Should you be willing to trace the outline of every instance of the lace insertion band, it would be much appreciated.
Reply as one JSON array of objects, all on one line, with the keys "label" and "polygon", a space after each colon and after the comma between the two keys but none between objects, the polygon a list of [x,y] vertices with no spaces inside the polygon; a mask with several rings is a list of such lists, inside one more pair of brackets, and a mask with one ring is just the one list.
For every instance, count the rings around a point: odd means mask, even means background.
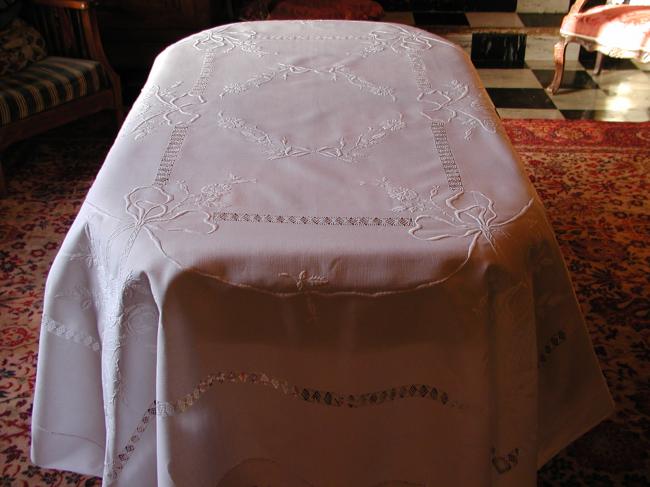
[{"label": "lace insertion band", "polygon": [[82,331],[72,329],[54,320],[46,315],[44,315],[42,319],[42,327],[49,332],[62,338],[72,341],[98,353],[101,351],[101,344],[98,339]]},{"label": "lace insertion band", "polygon": [[176,126],[172,131],[169,142],[166,148],[160,163],[155,179],[154,186],[162,187],[168,182],[175,163],[177,159],[184,141],[189,130],[189,126]]},{"label": "lace insertion band", "polygon": [[448,140],[445,124],[441,122],[431,122],[431,130],[433,134],[434,144],[439,155],[442,166],[446,176],[449,188],[453,191],[459,192],[463,190],[462,178]]},{"label": "lace insertion band", "polygon": [[341,226],[374,226],[397,227],[412,227],[414,224],[414,219],[409,217],[355,217],[333,216],[307,216],[285,215],[276,215],[253,213],[221,212],[216,212],[212,214],[212,221],[235,222],[262,223],[306,225]]},{"label": "lace insertion band", "polygon": [[355,408],[375,406],[400,400],[411,399],[430,400],[451,408],[463,409],[462,405],[450,399],[448,393],[430,385],[420,384],[412,384],[394,387],[380,391],[357,394],[347,394],[316,389],[293,385],[286,381],[261,373],[225,371],[212,374],[198,384],[192,392],[173,402],[155,401],[148,407],[138,425],[126,445],[113,461],[105,465],[105,478],[111,482],[115,481],[130,458],[145,431],[155,416],[166,417],[174,416],[186,412],[211,388],[216,384],[246,384],[267,387],[293,399],[326,407]]}]

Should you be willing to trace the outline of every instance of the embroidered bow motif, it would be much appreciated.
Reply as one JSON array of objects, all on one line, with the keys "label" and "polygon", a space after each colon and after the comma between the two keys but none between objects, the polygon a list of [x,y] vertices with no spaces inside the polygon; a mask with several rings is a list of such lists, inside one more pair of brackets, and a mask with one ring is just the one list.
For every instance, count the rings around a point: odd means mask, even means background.
[{"label": "embroidered bow motif", "polygon": [[[470,191],[469,195],[473,201],[464,207],[457,207],[456,202],[464,193],[459,193],[447,199],[445,203],[448,210],[440,215],[420,215],[414,219],[415,226],[408,231],[410,235],[420,240],[433,241],[449,238],[460,238],[471,237],[469,252],[474,248],[478,240],[482,237],[486,240],[495,252],[497,252],[494,234],[496,230],[513,222],[529,209],[533,202],[533,198],[516,214],[507,220],[496,222],[498,216],[494,208],[494,202],[482,193],[477,191]],[[424,224],[427,220],[441,222],[451,228],[448,232],[426,236],[436,230],[426,228]]]},{"label": "embroidered bow motif", "polygon": [[491,118],[481,118],[480,115],[472,112],[490,112],[489,105],[479,97],[473,98],[468,98],[469,88],[467,84],[462,83],[457,80],[452,80],[450,84],[442,89],[428,89],[418,95],[417,99],[427,107],[420,112],[423,116],[432,121],[446,124],[456,119],[468,127],[465,133],[465,139],[469,140],[474,129],[479,126],[486,131],[492,133],[496,132],[496,125]]},{"label": "embroidered bow motif", "polygon": [[[136,188],[126,195],[126,212],[134,221],[122,229],[145,228],[148,232],[152,226],[165,226],[167,230],[209,234],[216,230],[217,226],[209,220],[210,214],[196,204],[199,199],[199,195],[191,195],[186,184],[182,180],[174,185],[165,186],[165,189],[154,186],[149,186]],[[170,227],[166,224],[175,224],[178,226]]]},{"label": "embroidered bow motif", "polygon": [[416,31],[412,31],[398,26],[391,26],[393,27],[378,29],[373,31],[369,34],[374,39],[374,44],[382,50],[386,47],[390,47],[394,52],[415,51],[429,50],[432,46],[432,42],[440,42],[436,39]]},{"label": "embroidered bow motif", "polygon": [[193,47],[198,50],[203,51],[212,51],[224,48],[224,53],[228,53],[237,48],[260,57],[264,56],[267,52],[261,50],[259,46],[254,42],[257,32],[248,29],[237,31],[230,27],[226,27],[228,28],[212,30],[205,33],[194,42]]},{"label": "embroidered bow motif", "polygon": [[194,94],[189,91],[182,92],[178,89],[182,82],[176,82],[168,88],[162,88],[156,84],[150,88],[149,92],[145,94],[139,111],[135,117],[137,123],[128,131],[137,141],[151,134],[159,125],[178,126],[188,126],[195,122],[201,115],[195,111],[198,106],[207,103],[201,95]]}]

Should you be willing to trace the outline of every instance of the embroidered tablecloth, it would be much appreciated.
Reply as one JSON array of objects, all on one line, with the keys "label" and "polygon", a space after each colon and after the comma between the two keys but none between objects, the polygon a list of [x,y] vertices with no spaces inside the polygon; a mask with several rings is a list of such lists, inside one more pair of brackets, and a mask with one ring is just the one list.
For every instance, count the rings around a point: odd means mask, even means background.
[{"label": "embroidered tablecloth", "polygon": [[141,486],[355,486],[533,486],[538,466],[606,416],[613,407],[551,228],[466,54],[448,41],[418,29],[383,23],[278,21],[233,24],[198,33],[167,48],[159,57],[62,246],[47,281],[33,419],[33,460],[40,465],[102,476],[106,485]]}]

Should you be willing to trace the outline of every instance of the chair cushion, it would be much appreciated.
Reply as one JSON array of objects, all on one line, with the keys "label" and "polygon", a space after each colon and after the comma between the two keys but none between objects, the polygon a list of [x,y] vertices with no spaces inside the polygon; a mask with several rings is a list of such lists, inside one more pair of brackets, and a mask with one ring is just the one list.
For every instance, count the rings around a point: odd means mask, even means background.
[{"label": "chair cushion", "polygon": [[650,55],[650,7],[646,6],[618,5],[605,5],[590,9],[581,13],[567,15],[563,20],[560,32],[563,36],[572,36],[593,43],[590,47],[614,57],[635,57],[643,60]]},{"label": "chair cushion", "polygon": [[91,60],[56,57],[52,56],[31,65],[22,71],[0,78],[0,125],[5,125],[13,121],[19,120],[69,101],[78,98],[97,92],[109,86],[109,82],[103,68],[100,63]]},{"label": "chair cushion", "polygon": [[0,31],[0,77],[9,74],[22,70],[30,64],[40,60],[46,57],[46,52],[45,43],[40,33],[21,19],[14,19],[8,26]]}]

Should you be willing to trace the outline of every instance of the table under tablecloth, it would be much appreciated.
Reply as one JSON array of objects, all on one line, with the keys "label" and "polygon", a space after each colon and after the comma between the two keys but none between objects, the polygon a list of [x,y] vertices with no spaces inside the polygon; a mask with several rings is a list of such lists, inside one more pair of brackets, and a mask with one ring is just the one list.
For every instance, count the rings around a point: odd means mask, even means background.
[{"label": "table under tablecloth", "polygon": [[202,32],[174,44],[160,54],[62,246],[47,280],[32,425],[32,459],[39,465],[102,476],[106,485],[141,486],[440,486],[533,486],[539,466],[611,412],[612,404],[552,230],[466,54],[451,42],[415,28],[383,23],[326,21],[280,21],[231,24]]}]

